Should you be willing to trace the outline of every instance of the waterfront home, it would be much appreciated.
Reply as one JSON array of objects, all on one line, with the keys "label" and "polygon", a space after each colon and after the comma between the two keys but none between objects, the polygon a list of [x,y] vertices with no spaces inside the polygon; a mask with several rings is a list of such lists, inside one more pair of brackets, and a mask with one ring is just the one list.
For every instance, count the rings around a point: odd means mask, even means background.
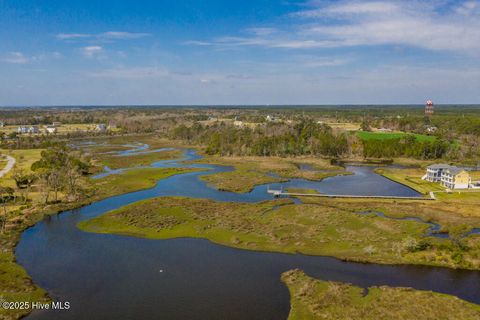
[{"label": "waterfront home", "polygon": [[439,182],[443,186],[450,189],[465,189],[470,187],[471,181],[470,175],[463,169],[445,164],[434,164],[427,167],[427,172],[423,179],[432,182]]},{"label": "waterfront home", "polygon": [[424,179],[431,182],[440,182],[441,180],[442,174],[444,170],[448,169],[451,165],[443,164],[434,164],[427,167],[427,172],[425,177],[424,175]]},{"label": "waterfront home", "polygon": [[451,167],[443,171],[442,175],[441,184],[446,187],[450,189],[465,189],[469,188],[471,181],[470,175],[463,169],[455,167]]}]

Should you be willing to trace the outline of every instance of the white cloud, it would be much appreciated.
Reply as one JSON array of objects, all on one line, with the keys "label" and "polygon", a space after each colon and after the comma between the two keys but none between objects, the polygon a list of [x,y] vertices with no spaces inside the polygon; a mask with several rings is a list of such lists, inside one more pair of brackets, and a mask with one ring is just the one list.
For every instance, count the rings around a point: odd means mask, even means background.
[{"label": "white cloud", "polygon": [[98,35],[99,37],[103,38],[120,40],[137,39],[149,36],[151,35],[148,33],[135,33],[131,32],[115,31],[107,31],[109,32],[102,33]]},{"label": "white cloud", "polygon": [[467,1],[455,7],[445,5],[445,1],[395,1],[354,1],[330,2],[326,6],[322,2],[304,10],[291,14],[292,23],[288,29],[280,30],[268,28],[254,28],[247,30],[254,35],[241,37],[226,36],[208,41],[193,40],[187,43],[197,45],[214,45],[224,47],[249,46],[258,46],[272,48],[302,49],[386,45],[402,45],[432,50],[455,51],[472,53],[480,49],[480,6],[477,1]]},{"label": "white cloud", "polygon": [[9,52],[5,57],[0,60],[7,63],[16,64],[25,64],[29,62],[30,60],[29,58],[25,56],[22,52]]},{"label": "white cloud", "polygon": [[62,40],[79,40],[84,39],[88,40],[89,39],[122,40],[126,40],[137,39],[147,37],[151,35],[150,33],[141,33],[121,31],[108,31],[101,33],[94,34],[80,33],[60,33],[56,35],[57,39]]},{"label": "white cloud", "polygon": [[56,35],[57,38],[61,40],[70,40],[75,39],[88,38],[92,36],[93,35],[88,34],[72,33],[60,33]]},{"label": "white cloud", "polygon": [[130,79],[139,79],[161,77],[169,76],[169,72],[161,68],[155,67],[135,67],[133,68],[119,68],[100,70],[102,71],[88,73],[87,75],[91,77],[102,78]]},{"label": "white cloud", "polygon": [[276,32],[277,30],[276,28],[266,27],[259,27],[255,28],[249,28],[245,30],[258,36],[263,36],[270,35]]},{"label": "white cloud", "polygon": [[314,68],[329,67],[340,66],[348,64],[350,61],[349,59],[325,58],[321,58],[319,59],[313,59],[309,61],[304,62],[302,66],[309,68]]},{"label": "white cloud", "polygon": [[456,8],[456,12],[459,14],[469,16],[474,14],[478,14],[480,11],[480,5],[478,1],[466,1],[458,7]]},{"label": "white cloud", "polygon": [[82,48],[82,52],[84,56],[88,58],[92,58],[96,57],[103,52],[103,48],[101,46],[95,45],[93,46],[87,46]]}]

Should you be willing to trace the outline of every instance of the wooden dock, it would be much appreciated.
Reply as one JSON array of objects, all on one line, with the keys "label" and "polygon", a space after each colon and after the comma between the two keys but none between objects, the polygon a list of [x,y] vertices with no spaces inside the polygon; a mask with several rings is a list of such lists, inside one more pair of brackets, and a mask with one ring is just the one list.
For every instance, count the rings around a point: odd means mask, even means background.
[{"label": "wooden dock", "polygon": [[283,189],[277,190],[268,188],[267,191],[270,195],[271,194],[276,197],[284,196],[291,197],[313,197],[336,198],[348,198],[371,199],[390,199],[397,200],[395,199],[402,200],[436,200],[435,197],[430,194],[430,197],[420,197],[398,196],[393,196],[359,195],[340,195],[330,194],[308,193],[298,193],[284,192]]}]

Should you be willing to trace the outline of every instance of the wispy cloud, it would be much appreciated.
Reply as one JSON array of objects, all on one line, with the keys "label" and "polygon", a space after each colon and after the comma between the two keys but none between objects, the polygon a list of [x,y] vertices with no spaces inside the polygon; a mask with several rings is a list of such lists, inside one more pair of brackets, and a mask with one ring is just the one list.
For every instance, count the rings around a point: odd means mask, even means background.
[{"label": "wispy cloud", "polygon": [[3,62],[14,64],[25,64],[29,62],[31,60],[21,52],[9,52],[5,57],[0,60]]},{"label": "wispy cloud", "polygon": [[138,39],[150,36],[150,33],[143,33],[120,31],[108,31],[106,32],[93,34],[81,33],[60,33],[56,35],[56,38],[60,40],[75,40],[88,39],[121,40],[125,40]]},{"label": "wispy cloud", "polygon": [[92,58],[96,57],[103,52],[103,47],[96,45],[94,46],[87,46],[82,48],[82,52],[84,56],[88,58]]},{"label": "wispy cloud", "polygon": [[135,33],[131,32],[115,31],[107,31],[109,32],[102,33],[98,35],[97,36],[101,38],[113,39],[122,40],[137,39],[146,37],[150,36],[150,33]]},{"label": "wispy cloud", "polygon": [[88,34],[74,33],[60,33],[56,35],[57,39],[64,40],[80,39],[84,38],[88,38],[92,36],[93,35]]},{"label": "wispy cloud", "polygon": [[140,79],[158,77],[164,77],[169,75],[169,72],[164,69],[156,67],[135,67],[131,68],[118,68],[101,70],[96,72],[92,72],[87,74],[88,76],[97,78],[132,79]]},{"label": "wispy cloud", "polygon": [[436,50],[470,52],[480,49],[480,6],[478,1],[466,1],[458,5],[453,6],[444,1],[362,1],[355,1],[335,2],[315,2],[305,9],[288,15],[292,20],[288,29],[262,28],[254,28],[247,30],[249,34],[244,36],[226,36],[207,41],[199,40],[193,40],[186,43],[193,45],[208,45],[225,47],[246,46],[258,46],[272,48],[303,49],[385,45],[398,45],[409,46],[431,50]]}]

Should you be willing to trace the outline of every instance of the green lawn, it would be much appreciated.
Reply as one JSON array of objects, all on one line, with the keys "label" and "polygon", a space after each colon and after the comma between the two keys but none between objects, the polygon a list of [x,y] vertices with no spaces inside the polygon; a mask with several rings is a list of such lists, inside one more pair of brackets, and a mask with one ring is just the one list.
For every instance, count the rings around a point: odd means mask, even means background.
[{"label": "green lawn", "polygon": [[[413,135],[410,133],[394,132],[390,133],[376,132],[358,131],[357,134],[358,137],[363,140],[367,140],[378,139],[382,140],[391,139],[396,139],[401,138],[408,135]],[[437,138],[435,136],[431,136],[419,134],[412,134],[416,137],[417,141],[433,141]]]}]

